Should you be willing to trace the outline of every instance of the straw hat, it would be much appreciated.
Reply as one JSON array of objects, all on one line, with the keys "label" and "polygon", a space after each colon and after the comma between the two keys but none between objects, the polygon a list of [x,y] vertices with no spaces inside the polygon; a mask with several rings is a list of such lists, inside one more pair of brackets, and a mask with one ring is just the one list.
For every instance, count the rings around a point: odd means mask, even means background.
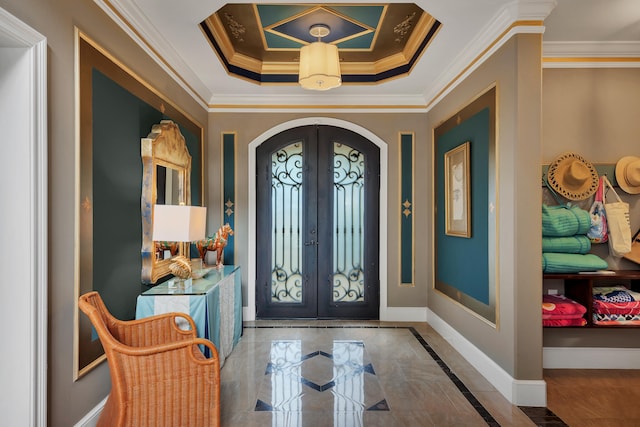
[{"label": "straw hat", "polygon": [[640,157],[632,156],[627,156],[620,159],[617,163],[615,169],[615,174],[618,185],[621,189],[630,194],[640,194]]},{"label": "straw hat", "polygon": [[547,178],[550,185],[557,193],[570,200],[582,200],[586,199],[595,193],[598,187],[599,177],[597,172],[592,164],[576,153],[568,152],[557,157],[550,165],[547,174]]}]

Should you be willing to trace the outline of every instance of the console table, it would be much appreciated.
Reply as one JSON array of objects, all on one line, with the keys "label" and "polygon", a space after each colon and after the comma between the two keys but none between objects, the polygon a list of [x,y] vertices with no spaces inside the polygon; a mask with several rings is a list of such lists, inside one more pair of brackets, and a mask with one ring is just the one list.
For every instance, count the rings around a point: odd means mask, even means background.
[{"label": "console table", "polygon": [[221,368],[227,357],[238,342],[242,333],[242,313],[241,272],[239,266],[223,266],[223,269],[211,269],[203,278],[193,280],[191,288],[170,288],[168,281],[158,285],[137,296],[136,319],[169,312],[180,312],[185,313],[192,317],[195,322],[198,336],[212,341],[218,351]]}]

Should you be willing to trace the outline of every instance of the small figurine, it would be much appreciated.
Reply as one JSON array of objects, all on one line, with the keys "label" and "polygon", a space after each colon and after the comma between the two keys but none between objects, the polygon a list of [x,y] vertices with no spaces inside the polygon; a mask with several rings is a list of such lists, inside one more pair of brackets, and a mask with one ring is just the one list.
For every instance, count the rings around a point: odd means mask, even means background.
[{"label": "small figurine", "polygon": [[204,264],[206,253],[209,251],[216,251],[216,268],[220,269],[223,265],[222,260],[223,251],[227,244],[229,236],[232,236],[234,233],[229,224],[226,223],[218,229],[215,235],[197,243],[197,247],[201,257],[202,257]]}]

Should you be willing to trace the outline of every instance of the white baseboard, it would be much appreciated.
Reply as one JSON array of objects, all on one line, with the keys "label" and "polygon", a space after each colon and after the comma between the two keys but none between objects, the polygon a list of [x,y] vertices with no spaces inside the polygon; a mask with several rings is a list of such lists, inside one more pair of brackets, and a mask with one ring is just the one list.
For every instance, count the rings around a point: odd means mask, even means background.
[{"label": "white baseboard", "polygon": [[424,307],[386,307],[386,309],[382,310],[380,314],[380,321],[386,321],[411,322],[427,322],[427,309]]},{"label": "white baseboard", "polygon": [[543,367],[547,369],[640,369],[640,348],[602,348],[580,347],[543,347]]},{"label": "white baseboard", "polygon": [[107,396],[97,405],[79,421],[76,423],[74,427],[96,427],[99,417],[106,403],[108,396]]},{"label": "white baseboard", "polygon": [[255,310],[249,310],[249,307],[243,306],[242,311],[243,309],[243,321],[254,321],[256,320],[255,315]]},{"label": "white baseboard", "polygon": [[546,382],[542,380],[516,380],[490,358],[433,312],[428,309],[427,322],[477,370],[512,404],[522,406],[546,407]]}]

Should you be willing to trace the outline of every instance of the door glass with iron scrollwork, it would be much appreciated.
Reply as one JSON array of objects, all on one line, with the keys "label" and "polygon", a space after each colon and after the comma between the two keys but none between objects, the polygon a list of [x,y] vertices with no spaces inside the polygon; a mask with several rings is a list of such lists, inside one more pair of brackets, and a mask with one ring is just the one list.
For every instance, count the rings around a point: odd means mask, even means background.
[{"label": "door glass with iron scrollwork", "polygon": [[379,148],[361,136],[344,129],[325,126],[306,126],[288,130],[265,141],[257,150],[257,208],[256,299],[257,318],[378,318],[378,307],[379,159]]},{"label": "door glass with iron scrollwork", "polygon": [[274,152],[271,159],[272,169],[272,183],[271,188],[272,210],[271,263],[272,267],[271,288],[271,301],[275,303],[300,303],[302,299],[302,252],[301,237],[303,206],[302,168],[303,160],[302,145],[299,141]]},{"label": "door glass with iron scrollwork", "polygon": [[333,240],[333,283],[332,302],[359,302],[364,301],[364,223],[364,196],[365,192],[364,171],[365,160],[364,154],[350,146],[339,143],[334,143],[333,158],[333,221],[335,229],[335,236]]}]

